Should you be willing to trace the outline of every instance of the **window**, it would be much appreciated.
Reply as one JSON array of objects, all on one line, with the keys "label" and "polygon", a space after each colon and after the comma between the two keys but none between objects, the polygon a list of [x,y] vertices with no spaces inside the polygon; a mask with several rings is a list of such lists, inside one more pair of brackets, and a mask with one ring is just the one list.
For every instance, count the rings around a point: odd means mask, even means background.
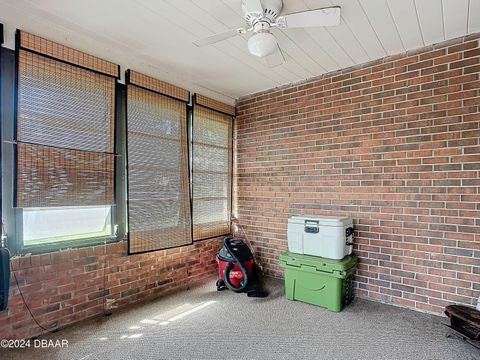
[{"label": "window", "polygon": [[127,76],[127,130],[128,176],[129,252],[134,253],[151,251],[185,245],[191,243],[191,223],[188,176],[187,130],[187,102],[189,98],[189,92],[130,70]]},{"label": "window", "polygon": [[[15,251],[43,252],[65,247],[90,245],[113,239],[118,226],[120,235],[128,224],[130,254],[187,245],[196,240],[230,233],[232,153],[232,124],[234,108],[197,95],[193,106],[189,108],[190,93],[186,90],[135,72],[127,72],[127,86],[117,85],[119,66],[25,32],[18,30],[16,54],[8,53],[8,68],[13,70],[15,60],[16,77],[2,81],[13,94],[14,88],[17,96],[5,102],[15,104],[15,114],[2,115],[3,140],[14,140],[15,146],[3,145],[8,151],[1,166],[8,171],[7,181],[8,195],[3,204],[14,204],[13,209],[7,205],[7,232],[15,235]],[[127,122],[115,128],[115,112],[126,115]],[[116,180],[115,169],[127,168],[126,179],[122,179],[123,170]],[[129,156],[116,157],[116,135],[120,152]],[[122,216],[125,193],[127,216]],[[188,109],[192,109],[189,122],[187,118]]]},{"label": "window", "polygon": [[115,137],[115,87],[119,69],[116,65],[21,31],[17,33],[18,48],[18,85],[16,147],[16,192],[15,202],[21,221],[23,246],[32,246],[69,241],[113,236],[113,228],[115,165],[114,145]]},{"label": "window", "polygon": [[33,208],[29,208],[23,209],[22,215],[23,227],[23,241],[26,246],[43,244],[47,242],[57,242],[90,238],[112,236],[112,206],[103,206],[79,207]]},{"label": "window", "polygon": [[232,157],[232,127],[234,108],[201,96],[196,95],[193,116],[192,142],[193,222],[194,240],[229,234],[230,230],[231,195]]}]

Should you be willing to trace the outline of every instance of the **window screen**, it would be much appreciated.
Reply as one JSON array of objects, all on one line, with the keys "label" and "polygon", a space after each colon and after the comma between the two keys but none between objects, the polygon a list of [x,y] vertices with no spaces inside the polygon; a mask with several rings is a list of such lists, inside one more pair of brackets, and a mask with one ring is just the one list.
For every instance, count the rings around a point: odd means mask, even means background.
[{"label": "window screen", "polygon": [[[18,87],[16,137],[16,206],[22,208],[24,244],[28,245],[46,242],[90,237],[96,234],[111,234],[111,208],[114,204],[115,157],[114,153],[115,87],[118,74],[118,66],[92,56],[22,31],[17,31],[18,65],[17,81]],[[99,219],[97,215],[88,217],[99,212],[106,215]],[[56,227],[58,231],[51,232],[42,230]],[[56,222],[61,222],[62,230]]]},{"label": "window screen", "polygon": [[135,253],[151,251],[185,245],[191,243],[191,223],[188,176],[187,122],[186,103],[189,97],[188,92],[179,94],[180,99],[167,96],[158,92],[160,90],[172,95],[178,94],[178,88],[173,93],[163,86],[167,84],[132,71],[128,73],[127,104],[127,133],[128,181],[129,253]]},{"label": "window screen", "polygon": [[193,188],[192,192],[193,204],[193,229],[194,240],[229,234],[230,230],[231,195],[232,153],[232,116],[201,105],[199,104],[211,105],[216,103],[212,100],[202,102],[198,100],[207,98],[200,98],[197,94],[193,114],[192,147],[192,174]]}]

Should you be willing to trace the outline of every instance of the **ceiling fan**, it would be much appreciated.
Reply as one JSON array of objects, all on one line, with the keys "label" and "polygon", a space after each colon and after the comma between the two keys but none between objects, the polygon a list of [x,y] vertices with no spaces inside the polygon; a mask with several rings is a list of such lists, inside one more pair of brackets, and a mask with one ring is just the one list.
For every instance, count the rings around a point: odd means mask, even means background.
[{"label": "ceiling fan", "polygon": [[233,29],[201,39],[192,42],[199,47],[212,44],[241,34],[245,34],[253,31],[254,34],[248,39],[248,49],[251,54],[266,59],[267,63],[271,68],[280,65],[285,61],[276,39],[270,31],[271,27],[277,27],[282,29],[308,27],[327,26],[334,26],[340,24],[340,7],[336,6],[287,14],[279,16],[283,6],[282,0],[242,0],[242,8],[247,26],[246,28]]}]

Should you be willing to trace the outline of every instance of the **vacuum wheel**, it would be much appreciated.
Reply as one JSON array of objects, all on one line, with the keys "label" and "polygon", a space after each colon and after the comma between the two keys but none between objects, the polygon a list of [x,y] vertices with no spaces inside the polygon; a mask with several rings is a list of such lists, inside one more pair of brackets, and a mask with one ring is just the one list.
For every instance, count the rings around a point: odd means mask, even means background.
[{"label": "vacuum wheel", "polygon": [[221,291],[225,289],[226,288],[226,284],[225,284],[224,280],[220,279],[218,279],[216,283],[217,291]]}]

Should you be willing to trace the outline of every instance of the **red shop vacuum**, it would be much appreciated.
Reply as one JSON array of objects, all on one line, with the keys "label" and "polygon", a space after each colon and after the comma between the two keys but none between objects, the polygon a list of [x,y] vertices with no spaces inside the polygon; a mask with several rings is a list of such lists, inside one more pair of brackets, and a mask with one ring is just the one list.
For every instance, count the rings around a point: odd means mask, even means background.
[{"label": "red shop vacuum", "polygon": [[227,288],[237,293],[246,292],[248,297],[265,297],[269,294],[259,287],[258,270],[257,271],[253,253],[246,243],[239,239],[235,239],[230,237],[225,237],[223,246],[218,253],[216,257],[219,278],[216,283],[217,291],[223,290]]}]

